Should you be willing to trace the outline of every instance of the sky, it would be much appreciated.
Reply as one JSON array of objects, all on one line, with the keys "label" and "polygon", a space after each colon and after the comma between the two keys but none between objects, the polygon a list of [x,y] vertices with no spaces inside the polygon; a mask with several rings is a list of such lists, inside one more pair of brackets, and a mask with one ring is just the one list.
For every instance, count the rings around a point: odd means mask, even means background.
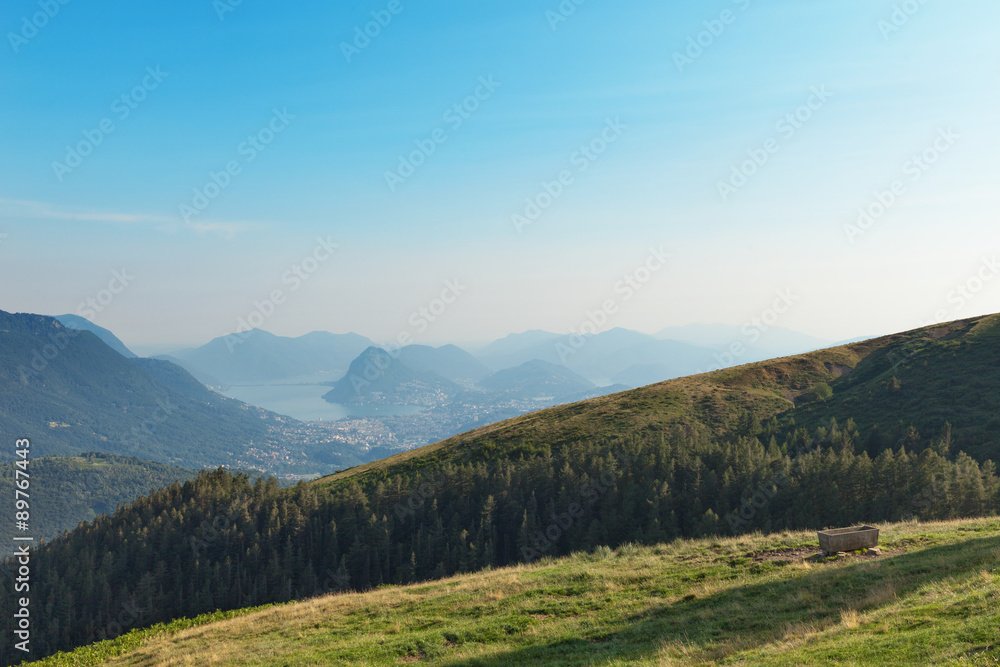
[{"label": "sky", "polygon": [[421,2],[416,0],[268,3],[258,0],[216,0],[83,3],[78,0],[7,0],[0,12],[0,310],[82,314],[134,346],[194,345],[252,324],[286,337],[318,330],[359,333],[384,342],[408,333],[418,343],[483,341],[534,328],[560,332],[621,327],[648,332],[695,322],[739,325],[767,313],[777,325],[834,341],[1000,311],[1000,265],[996,264],[1000,128],[1000,4],[986,0],[717,0],[699,3],[589,0]]}]

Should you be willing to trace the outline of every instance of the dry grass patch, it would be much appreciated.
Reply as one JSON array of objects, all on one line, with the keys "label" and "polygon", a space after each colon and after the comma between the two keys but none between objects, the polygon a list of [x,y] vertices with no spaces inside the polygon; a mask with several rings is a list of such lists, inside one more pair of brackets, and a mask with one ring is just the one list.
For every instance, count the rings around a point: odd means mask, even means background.
[{"label": "dry grass patch", "polygon": [[1000,541],[1000,519],[883,526],[885,538],[900,544],[897,554],[878,559],[780,565],[746,558],[748,553],[801,547],[816,535],[810,531],[678,542],[647,548],[628,546],[406,586],[330,596],[251,612],[207,625],[149,635],[119,657],[97,662],[50,662],[45,667],[116,665],[159,667],[186,665],[251,665],[272,666],[432,664],[450,667],[506,667],[510,665],[685,665],[738,664],[795,667],[818,664],[887,664],[869,658],[900,650],[900,633],[911,633],[913,647],[967,642],[967,660],[958,662],[961,652],[938,652],[930,663],[920,654],[890,664],[962,664],[987,666],[997,651],[996,630],[1000,625],[995,545]]},{"label": "dry grass patch", "polygon": [[859,627],[860,623],[860,615],[857,610],[851,609],[841,611],[841,625],[847,630],[853,630]]}]

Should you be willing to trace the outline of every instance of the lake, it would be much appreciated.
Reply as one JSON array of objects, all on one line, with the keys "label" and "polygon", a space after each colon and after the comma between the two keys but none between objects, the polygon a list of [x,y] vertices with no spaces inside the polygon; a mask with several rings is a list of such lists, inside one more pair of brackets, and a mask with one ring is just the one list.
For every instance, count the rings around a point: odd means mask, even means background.
[{"label": "lake", "polygon": [[423,409],[417,406],[362,406],[335,404],[323,400],[322,396],[331,390],[331,386],[301,381],[282,380],[274,383],[246,385],[230,385],[220,394],[302,421],[333,421],[349,417],[384,416],[401,416],[419,414]]}]

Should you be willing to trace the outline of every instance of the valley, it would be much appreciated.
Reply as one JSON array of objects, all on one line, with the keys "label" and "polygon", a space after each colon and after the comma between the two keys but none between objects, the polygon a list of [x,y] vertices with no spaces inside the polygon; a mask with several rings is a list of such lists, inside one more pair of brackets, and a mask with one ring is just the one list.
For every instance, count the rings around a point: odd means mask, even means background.
[{"label": "valley", "polygon": [[[863,522],[944,521],[995,515],[1000,509],[1000,440],[980,426],[1000,409],[1000,391],[990,371],[996,368],[1000,315],[980,317],[690,377],[531,412],[398,453],[370,448],[371,460],[292,487],[219,469],[154,491],[40,548],[33,557],[48,573],[35,586],[37,603],[51,607],[60,632],[40,629],[35,643],[45,654],[81,646],[129,600],[145,601],[144,627],[213,612],[436,580],[499,568],[541,566],[549,560],[642,544],[644,549],[686,540],[796,531]],[[348,422],[328,422],[325,433],[286,419],[285,427],[299,429],[297,437],[329,443]],[[984,379],[976,401],[963,403],[979,415],[958,415],[954,408],[969,395],[956,374]],[[80,607],[55,607],[62,586],[77,592]],[[935,394],[906,395],[911,386],[935,386]],[[0,628],[9,615],[0,599]],[[329,464],[339,468],[350,463],[345,457]],[[116,555],[103,561],[98,549]]]},{"label": "valley", "polygon": [[850,2],[426,2],[82,2],[33,0],[5,3],[0,21],[10,46],[0,60],[0,667],[388,666],[505,667],[749,666],[1000,667],[1000,280],[995,238],[1000,169],[999,4],[995,0]]}]

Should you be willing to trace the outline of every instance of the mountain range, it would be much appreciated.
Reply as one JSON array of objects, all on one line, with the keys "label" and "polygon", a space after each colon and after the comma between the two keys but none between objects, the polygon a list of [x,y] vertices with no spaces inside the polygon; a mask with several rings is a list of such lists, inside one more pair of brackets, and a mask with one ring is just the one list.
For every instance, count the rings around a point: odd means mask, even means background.
[{"label": "mountain range", "polygon": [[[537,330],[514,334],[493,342],[473,354],[454,345],[439,346],[411,345],[393,351],[393,358],[415,372],[433,372],[445,379],[470,387],[492,373],[538,360],[564,367],[598,385],[621,384],[634,387],[718,368],[817,349],[826,345],[825,341],[776,326],[762,331],[724,325],[691,325],[669,328],[654,335],[618,328],[596,334],[566,335]],[[220,337],[199,348],[177,351],[161,358],[176,362],[208,386],[262,383],[326,375],[331,383],[347,375],[349,366],[376,343],[360,335],[316,332],[296,338],[282,337],[257,329],[244,333]],[[736,342],[740,345],[738,357],[728,352]]]},{"label": "mountain range", "polygon": [[491,373],[490,369],[466,351],[454,345],[445,345],[437,348],[424,345],[409,345],[399,350],[399,360],[415,371],[422,372],[434,372],[443,377],[454,382],[465,384],[476,382],[484,378]]},{"label": "mountain range", "polygon": [[[1000,510],[998,415],[1000,411],[1000,314],[968,319],[826,349],[681,378],[516,417],[288,489],[218,470],[148,495],[41,548],[31,558],[49,574],[33,588],[33,600],[52,612],[53,625],[40,628],[36,643],[48,653],[90,642],[93,628],[108,624],[128,600],[140,601],[144,625],[221,610],[432,579],[610,547],[623,549],[615,567],[624,567],[640,544],[668,544],[679,538],[714,537],[703,544],[711,550],[721,534],[795,530],[869,522],[985,516]],[[537,620],[557,616],[556,600],[574,600],[573,583],[531,601],[531,612]],[[0,631],[9,632],[14,602],[0,597]],[[505,617],[497,636],[521,633],[529,622]],[[67,590],[74,591],[75,605],[58,604]],[[524,378],[549,368],[531,363]],[[454,644],[476,640],[457,636],[440,638]],[[680,604],[671,589],[663,604]],[[688,603],[713,592],[700,589]],[[0,330],[20,323],[3,321]]]},{"label": "mountain range", "polygon": [[[263,469],[273,473],[300,470],[310,474],[320,468],[335,469],[328,461],[332,443],[296,444],[296,452],[290,452],[284,432],[292,420],[222,396],[210,390],[177,365],[164,360],[126,357],[87,329],[71,328],[52,317],[0,312],[0,431],[33,440],[33,456],[75,456],[87,451],[132,456],[191,469],[217,465]],[[12,450],[1,455],[4,459],[12,457]]]},{"label": "mountain range", "polygon": [[[138,359],[113,333],[72,314],[53,318],[2,313],[11,326],[0,332],[0,377],[8,378],[0,425],[40,440],[43,456],[74,456],[83,451],[100,451],[192,468],[219,464],[272,471],[328,472],[331,465],[356,463],[369,457],[361,440],[350,446],[321,433],[299,447],[286,434],[295,421],[224,397],[204,387],[218,383],[291,381],[302,376],[330,385],[325,400],[346,405],[398,405],[445,411],[410,436],[406,422],[398,420],[392,428],[407,447],[456,433],[461,428],[555,404],[568,403],[650,384],[688,372],[703,372],[717,355],[708,348],[619,329],[581,338],[534,330],[498,340],[474,355],[454,345],[435,347],[414,344],[387,354],[359,335],[316,332],[296,338],[279,337],[261,330],[214,340],[201,348],[176,353],[177,364],[166,358]],[[664,332],[681,338],[704,334],[713,342],[733,334],[732,328],[717,326]],[[807,345],[815,341],[786,330],[776,345]]]},{"label": "mountain range", "polygon": [[199,348],[174,352],[170,356],[190,371],[226,384],[263,382],[324,373],[340,376],[344,374],[353,360],[373,343],[366,338],[356,334],[335,334],[324,332],[314,332],[295,338],[281,337],[259,329],[217,338]]}]

